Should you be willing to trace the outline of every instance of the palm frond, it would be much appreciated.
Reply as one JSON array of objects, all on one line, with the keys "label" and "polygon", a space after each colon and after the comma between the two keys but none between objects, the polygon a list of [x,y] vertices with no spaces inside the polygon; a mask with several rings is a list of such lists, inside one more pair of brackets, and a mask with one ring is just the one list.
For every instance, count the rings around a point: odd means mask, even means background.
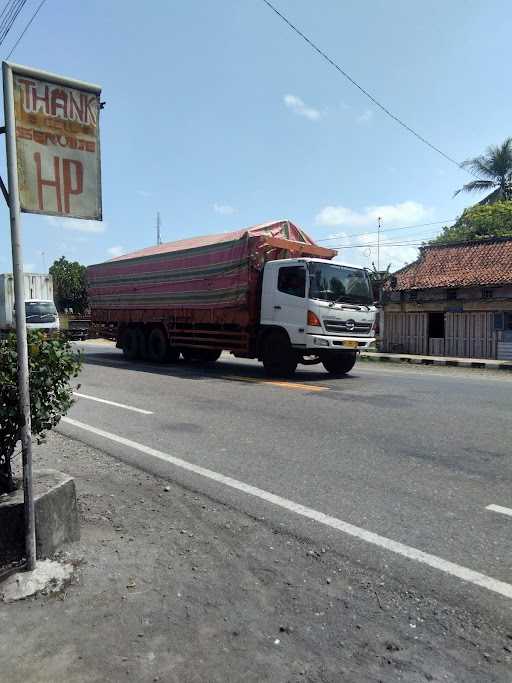
[{"label": "palm frond", "polygon": [[474,173],[478,175],[494,179],[496,176],[495,170],[493,169],[492,164],[486,157],[480,156],[465,161],[460,165],[464,168],[467,168]]},{"label": "palm frond", "polygon": [[489,146],[483,155],[463,161],[462,167],[468,168],[477,175],[492,179],[497,182],[501,182],[512,174],[512,138],[509,137],[500,145]]},{"label": "palm frond", "polygon": [[464,185],[454,193],[454,197],[462,192],[467,192],[467,193],[487,190],[496,187],[496,182],[489,180],[476,180],[468,183]]}]

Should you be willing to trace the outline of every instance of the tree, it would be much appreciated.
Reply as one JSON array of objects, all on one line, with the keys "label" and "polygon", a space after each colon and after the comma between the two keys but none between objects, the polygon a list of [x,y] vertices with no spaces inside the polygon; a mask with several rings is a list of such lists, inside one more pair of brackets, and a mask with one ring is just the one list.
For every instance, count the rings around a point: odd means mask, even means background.
[{"label": "tree", "polygon": [[466,209],[453,225],[444,227],[441,234],[429,243],[436,244],[475,240],[496,237],[512,237],[512,201],[504,201],[485,205],[480,204]]},{"label": "tree", "polygon": [[391,264],[388,264],[386,270],[382,271],[377,270],[374,262],[372,262],[372,269],[367,270],[370,281],[372,288],[372,292],[374,301],[380,301],[380,294],[383,286],[390,276]]},{"label": "tree", "polygon": [[[30,404],[32,433],[39,443],[43,440],[46,432],[56,426],[73,402],[73,392],[69,381],[78,374],[81,364],[79,355],[74,352],[69,342],[62,338],[46,338],[42,332],[30,330],[28,336],[30,388]],[[16,336],[13,332],[5,341],[0,341],[0,493],[13,491],[15,487],[12,474],[11,461],[20,436],[23,418],[19,408],[17,378],[17,365]]]},{"label": "tree", "polygon": [[56,260],[50,268],[49,272],[53,279],[55,303],[59,312],[64,312],[66,308],[71,308],[73,312],[79,314],[84,313],[88,305],[86,285],[86,267],[76,261],[70,262],[63,255],[60,259]]},{"label": "tree", "polygon": [[490,204],[500,201],[512,199],[512,138],[508,137],[501,145],[490,146],[483,155],[467,160],[461,165],[465,168],[469,168],[475,175],[482,177],[466,184],[454,193],[454,197],[461,192],[480,192],[488,190],[493,190],[479,204]]}]

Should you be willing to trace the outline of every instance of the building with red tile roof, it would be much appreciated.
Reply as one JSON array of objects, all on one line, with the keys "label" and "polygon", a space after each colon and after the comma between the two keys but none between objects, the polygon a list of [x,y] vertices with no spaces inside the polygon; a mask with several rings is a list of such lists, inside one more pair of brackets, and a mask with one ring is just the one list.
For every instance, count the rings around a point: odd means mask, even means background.
[{"label": "building with red tile roof", "polygon": [[383,294],[384,306],[381,347],[383,351],[460,357],[512,359],[512,237],[480,240],[422,247],[417,260],[393,274],[385,286]]}]

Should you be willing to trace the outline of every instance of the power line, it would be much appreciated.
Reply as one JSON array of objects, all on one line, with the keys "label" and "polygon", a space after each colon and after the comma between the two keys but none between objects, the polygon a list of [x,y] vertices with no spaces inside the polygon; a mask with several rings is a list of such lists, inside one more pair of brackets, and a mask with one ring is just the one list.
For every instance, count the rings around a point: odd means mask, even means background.
[{"label": "power line", "polygon": [[[437,235],[437,231],[430,231],[419,236],[409,239],[386,242],[380,241],[381,248],[383,248],[392,245],[399,244],[402,246],[420,244],[433,238]],[[361,243],[362,242],[354,243],[343,243],[332,245],[330,245],[330,248],[339,249],[361,247],[361,248],[368,247],[377,247],[379,243],[377,239],[371,242]]]},{"label": "power line", "polygon": [[[412,243],[417,243],[418,241],[431,239],[438,235],[437,231],[432,231],[410,239],[403,239],[397,238],[394,240],[384,241],[380,241],[381,246],[384,247],[389,243],[398,242],[398,240],[401,244]],[[340,243],[334,245],[330,245],[331,248],[343,248],[349,245],[356,244],[363,246],[378,245],[379,240],[375,238],[370,242],[360,242],[362,241],[354,242],[348,241]]]},{"label": "power line", "polygon": [[26,3],[27,0],[13,0],[7,9],[7,5],[2,13],[3,15],[6,9],[7,10],[0,24],[0,46],[3,43],[13,24]]},{"label": "power line", "polygon": [[[381,244],[381,248],[396,247],[403,247],[405,246],[410,247],[419,246],[423,245],[423,241],[419,242],[415,241],[415,242],[386,243]],[[376,248],[378,243],[373,243],[371,244],[365,244],[343,245],[337,245],[333,248],[345,249],[364,248]]]},{"label": "power line", "polygon": [[30,27],[36,17],[43,6],[47,0],[42,0],[34,12],[20,35],[9,53],[6,58],[7,61],[14,52],[27,31]]},{"label": "power line", "polygon": [[0,21],[4,16],[5,14],[7,9],[11,2],[11,0],[7,0],[6,4],[5,5],[0,14]]},{"label": "power line", "polygon": [[[394,231],[398,231],[412,229],[434,225],[441,224],[445,224],[456,220],[456,218],[438,221],[421,224],[411,225],[392,228],[381,230],[381,234]],[[335,237],[325,238],[319,239],[315,241],[320,242],[332,241],[338,239],[342,239],[346,237],[366,236],[376,234],[377,230],[372,230],[374,231],[359,233],[350,233],[343,236],[339,235]]]},{"label": "power line", "polygon": [[460,169],[468,171],[462,167],[460,163],[445,153],[398,117],[379,101],[369,92],[364,88],[343,69],[286,17],[268,0],[262,0],[268,7],[315,51],[353,85],[357,88],[370,100],[387,115],[423,143]]}]

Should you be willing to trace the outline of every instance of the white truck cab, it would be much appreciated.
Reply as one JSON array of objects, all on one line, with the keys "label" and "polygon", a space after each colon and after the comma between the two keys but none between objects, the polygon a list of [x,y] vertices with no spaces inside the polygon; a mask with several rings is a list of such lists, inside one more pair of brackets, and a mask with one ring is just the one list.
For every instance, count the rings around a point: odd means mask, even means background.
[{"label": "white truck cab", "polygon": [[27,329],[37,329],[46,331],[50,333],[58,331],[60,327],[60,323],[58,313],[54,303],[52,300],[35,299],[25,300],[25,312]]},{"label": "white truck cab", "polygon": [[[306,356],[317,356],[327,369],[331,367],[352,367],[356,358],[356,352],[366,348],[374,341],[374,329],[377,310],[373,302],[372,289],[368,274],[364,269],[315,258],[299,258],[269,261],[265,264],[262,287],[261,316],[261,326],[279,328],[287,332],[292,348]],[[332,362],[337,357],[338,363]]]},{"label": "white truck cab", "polygon": [[[59,317],[53,299],[53,283],[50,274],[41,273],[24,273],[25,309],[26,324],[28,329],[38,329],[52,333],[58,331],[60,327]],[[12,273],[0,273],[0,338],[15,330],[15,320],[16,312],[15,308],[14,281]]]}]

